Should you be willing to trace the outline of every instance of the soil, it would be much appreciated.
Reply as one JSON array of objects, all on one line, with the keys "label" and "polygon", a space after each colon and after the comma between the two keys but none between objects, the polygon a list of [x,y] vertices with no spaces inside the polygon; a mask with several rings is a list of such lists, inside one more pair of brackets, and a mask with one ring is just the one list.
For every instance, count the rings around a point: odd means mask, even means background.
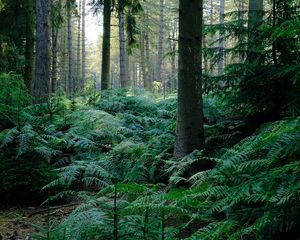
[{"label": "soil", "polygon": [[0,211],[0,240],[24,240],[39,239],[31,237],[40,232],[38,229],[42,228],[46,229],[48,216],[48,212],[49,212],[50,213],[49,218],[52,223],[58,223],[63,219],[75,208],[77,204],[66,204],[68,205],[51,206],[49,210],[47,208],[37,207],[17,207],[1,210]]}]

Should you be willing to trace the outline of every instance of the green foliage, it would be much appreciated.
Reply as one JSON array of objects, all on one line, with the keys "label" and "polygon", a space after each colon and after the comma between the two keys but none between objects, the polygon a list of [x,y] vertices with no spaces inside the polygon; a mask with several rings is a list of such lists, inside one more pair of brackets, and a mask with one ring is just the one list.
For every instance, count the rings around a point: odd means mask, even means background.
[{"label": "green foliage", "polygon": [[[55,227],[52,232],[53,239],[112,239],[115,231],[118,230],[118,239],[161,239],[162,235],[167,239],[281,239],[292,234],[297,234],[299,210],[299,161],[300,151],[299,118],[284,120],[263,125],[254,135],[244,139],[233,147],[218,153],[218,158],[209,158],[200,152],[194,152],[179,161],[174,159],[166,152],[153,156],[153,152],[159,148],[159,144],[153,145],[153,139],[146,134],[140,135],[139,129],[147,130],[158,126],[145,124],[143,115],[138,111],[130,116],[130,112],[138,109],[137,105],[141,105],[139,98],[131,97],[119,97],[121,107],[128,115],[114,112],[115,104],[110,105],[114,115],[123,128],[129,128],[135,134],[129,134],[122,141],[117,141],[107,153],[89,154],[89,160],[77,161],[66,167],[60,169],[60,177],[48,185],[47,189],[60,187],[64,189],[49,200],[53,200],[59,197],[74,196],[84,202],[60,224]],[[211,170],[197,173],[189,179],[182,178],[184,171],[201,159],[215,161],[216,167]],[[173,107],[173,99],[157,103],[157,106],[165,106],[162,114],[156,114],[160,121],[166,117],[171,120],[174,116],[170,111]],[[157,175],[157,167],[162,168],[160,172],[170,177],[170,185],[154,184],[155,180],[151,177]],[[193,186],[188,189],[171,188],[182,181],[189,183]],[[95,106],[108,109],[106,100],[98,102]],[[145,111],[151,116],[154,110],[143,103]],[[217,120],[220,116],[212,109],[207,111]],[[168,127],[157,131],[167,135]],[[134,98],[133,108],[130,107]],[[112,95],[112,99],[119,98]]]},{"label": "green foliage", "polygon": [[[221,156],[216,167],[212,170],[203,173],[199,173],[191,178],[194,186],[192,190],[186,194],[186,198],[206,203],[205,212],[200,218],[209,224],[191,235],[190,239],[282,239],[298,229],[299,203],[299,164],[298,160],[300,152],[299,118],[293,120],[286,120],[265,125],[255,135],[244,140],[233,148],[229,150]],[[208,182],[211,186],[203,191],[203,185],[206,186]],[[194,221],[199,221],[199,216],[196,216]]]},{"label": "green foliage", "polygon": [[[248,12],[231,12],[226,14],[226,21],[224,25],[217,24],[205,27],[205,33],[208,37],[217,35],[224,29],[224,37],[227,42],[232,44],[227,44],[223,54],[232,59],[225,69],[222,76],[214,76],[205,78],[205,91],[215,93],[218,97],[223,96],[224,101],[228,102],[228,108],[234,112],[240,114],[250,117],[254,116],[261,119],[261,123],[268,121],[278,120],[285,116],[298,116],[300,103],[298,98],[300,90],[299,80],[299,52],[294,50],[299,48],[299,36],[298,32],[299,18],[299,8],[295,7],[294,1],[273,1],[271,5],[275,2],[275,16],[273,11],[264,11],[261,25],[257,16],[253,21],[259,26],[249,30],[247,23],[247,16]],[[205,57],[210,58],[213,65],[218,62],[220,50],[216,46],[219,40],[218,38],[205,49]],[[223,82],[225,85],[221,86]]]},{"label": "green foliage", "polygon": [[[22,119],[21,112],[22,108],[26,106],[30,101],[30,96],[28,95],[26,87],[21,76],[14,74],[7,74],[1,73],[0,76],[0,112],[2,116],[0,118],[1,119],[12,122],[18,125],[21,117]],[[0,128],[1,131],[1,125]]]},{"label": "green foliage", "polygon": [[[47,104],[33,105],[20,109],[20,125],[0,131],[1,150],[0,155],[0,188],[2,200],[24,199],[38,195],[44,198],[46,193],[52,193],[47,201],[75,200],[81,203],[74,211],[61,222],[51,222],[50,229],[39,228],[40,236],[36,235],[35,239],[47,239],[48,229],[50,233],[50,239],[112,239],[117,231],[119,239],[222,239],[281,239],[292,234],[297,234],[299,210],[299,169],[300,129],[299,118],[292,118],[264,125],[252,136],[248,137],[237,143],[243,136],[244,121],[230,117],[231,111],[226,108],[226,102],[216,97],[206,96],[204,100],[205,125],[208,147],[206,152],[196,151],[179,160],[172,157],[176,112],[176,98],[157,100],[140,96],[133,96],[124,90],[103,93],[100,97],[80,97],[71,102],[58,92]],[[185,171],[203,160],[210,160],[216,164],[212,170],[197,173],[189,179],[184,178]],[[187,189],[175,187],[182,183],[190,185]],[[13,97],[11,107],[15,106],[17,98]]]}]

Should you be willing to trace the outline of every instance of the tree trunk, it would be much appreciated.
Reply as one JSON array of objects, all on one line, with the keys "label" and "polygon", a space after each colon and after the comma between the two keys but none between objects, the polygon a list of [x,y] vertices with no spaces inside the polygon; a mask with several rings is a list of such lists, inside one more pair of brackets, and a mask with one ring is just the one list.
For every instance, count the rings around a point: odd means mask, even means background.
[{"label": "tree trunk", "polygon": [[[151,91],[152,87],[153,79],[151,75],[152,75],[153,69],[152,71],[152,66],[150,66],[150,47],[149,38],[148,25],[146,25],[147,32],[146,30],[144,38],[145,42],[145,53],[146,57],[147,73],[147,86],[149,86],[149,90]],[[149,21],[148,11],[146,11],[145,16],[145,23],[147,24]]]},{"label": "tree trunk", "polygon": [[82,64],[82,76],[80,86],[82,90],[83,90],[85,86],[86,76],[86,59],[85,42],[85,10],[86,0],[82,0],[82,60],[81,58]]},{"label": "tree trunk", "polygon": [[123,10],[120,6],[119,9],[120,7],[118,15],[119,19],[119,38],[120,56],[120,76],[121,88],[125,88],[128,87],[128,78],[126,70],[126,64],[125,53],[126,55],[125,48],[126,42],[125,38],[124,27],[124,15]]},{"label": "tree trunk", "polygon": [[102,57],[102,63],[101,84],[101,90],[105,90],[109,89],[110,73],[110,39],[111,31],[110,27],[111,17],[111,0],[104,0],[103,25],[103,36]]},{"label": "tree trunk", "polygon": [[67,80],[66,75],[67,77],[66,70],[66,65],[67,61],[66,56],[67,58],[66,45],[66,27],[63,27],[60,31],[61,38],[60,41],[60,62],[60,75],[59,84],[62,90],[63,89],[67,94]]},{"label": "tree trunk", "polygon": [[40,103],[47,102],[49,95],[50,73],[50,36],[49,27],[50,5],[50,0],[36,0],[36,19],[37,23],[36,38],[36,55],[35,74],[35,78],[34,82],[33,93],[35,100],[35,102]]},{"label": "tree trunk", "polygon": [[203,2],[202,0],[196,0],[192,1],[184,0],[180,0],[179,7],[179,48],[178,99],[177,121],[176,128],[176,140],[174,148],[174,156],[181,157],[186,155],[197,149],[204,149],[204,143],[203,111],[202,88],[202,36]]},{"label": "tree trunk", "polygon": [[34,12],[34,1],[32,0],[26,0],[26,35],[25,56],[25,62],[24,77],[25,83],[30,93],[32,93],[33,75],[35,74],[33,73],[34,67],[34,18],[33,20]]},{"label": "tree trunk", "polygon": [[259,26],[263,23],[263,0],[251,0],[249,1],[248,20],[248,51],[247,60],[250,62],[259,60],[258,48],[260,43],[258,42],[257,41],[257,30]]},{"label": "tree trunk", "polygon": [[161,76],[162,61],[163,55],[163,45],[164,27],[164,0],[160,0],[160,10],[159,23],[159,27],[158,44],[158,52],[156,66],[156,75],[155,80],[160,82],[162,81]]},{"label": "tree trunk", "polygon": [[224,23],[225,5],[225,0],[220,0],[220,9],[219,16],[220,30],[219,43],[219,47],[218,64],[218,72],[219,80],[222,81],[222,79],[221,77],[223,73],[224,57],[224,45],[225,45],[224,41],[225,36],[224,35]]},{"label": "tree trunk", "polygon": [[71,97],[74,93],[74,87],[72,71],[72,22],[71,24],[72,16],[72,12],[71,0],[68,0],[67,13],[67,24],[68,42],[68,96]]},{"label": "tree trunk", "polygon": [[76,78],[77,82],[76,83],[76,90],[80,91],[82,90],[81,85],[80,67],[80,63],[81,49],[80,50],[81,42],[81,5],[82,1],[80,0],[79,1],[78,11],[77,28],[77,52],[76,75],[77,75]]},{"label": "tree trunk", "polygon": [[[143,29],[142,32],[140,34],[140,60],[141,74],[142,78],[143,86],[145,89],[150,90],[150,88],[148,78],[146,63],[145,45],[145,32]],[[144,20],[145,20],[144,16],[143,19]]]},{"label": "tree trunk", "polygon": [[58,30],[53,27],[52,28],[52,64],[51,81],[51,92],[54,93],[55,93],[57,85],[57,40]]}]

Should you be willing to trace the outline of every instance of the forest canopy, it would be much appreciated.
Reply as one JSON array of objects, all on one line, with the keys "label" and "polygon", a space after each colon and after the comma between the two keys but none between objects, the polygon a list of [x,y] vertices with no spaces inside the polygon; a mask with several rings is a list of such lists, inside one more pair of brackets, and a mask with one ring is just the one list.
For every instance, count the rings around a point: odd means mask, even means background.
[{"label": "forest canopy", "polygon": [[175,239],[198,240],[298,240],[300,236],[300,104],[300,0],[54,0],[0,0],[0,239],[79,240],[107,239],[120,240],[171,240]]}]

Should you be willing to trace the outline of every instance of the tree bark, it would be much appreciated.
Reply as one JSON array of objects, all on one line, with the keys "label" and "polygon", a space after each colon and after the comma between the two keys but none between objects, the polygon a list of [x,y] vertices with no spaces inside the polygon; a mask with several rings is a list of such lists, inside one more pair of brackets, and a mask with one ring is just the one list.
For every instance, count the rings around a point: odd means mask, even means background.
[{"label": "tree bark", "polygon": [[66,42],[66,27],[63,27],[60,31],[60,72],[59,85],[67,94],[67,79],[66,66],[67,61]]},{"label": "tree bark", "polygon": [[197,149],[204,149],[204,143],[203,111],[202,88],[202,32],[203,10],[203,0],[180,0],[179,5],[179,48],[178,99],[177,119],[176,130],[176,140],[174,148],[174,156],[181,157],[186,155]]},{"label": "tree bark", "polygon": [[85,42],[85,10],[86,0],[82,0],[82,60],[81,58],[82,64],[82,76],[80,86],[81,84],[81,89],[83,90],[85,85],[86,79],[86,59]]},{"label": "tree bark", "polygon": [[[143,30],[141,30],[139,42],[140,42],[140,60],[141,74],[142,78],[143,86],[145,89],[150,90],[150,87],[148,79],[148,74],[146,61],[145,44],[145,36],[146,32],[143,28]],[[143,14],[142,17],[142,21],[146,22],[145,21],[145,14]]]},{"label": "tree bark", "polygon": [[81,71],[80,64],[81,48],[81,6],[82,2],[83,1],[79,0],[78,12],[77,27],[77,58],[76,75],[76,90],[80,91],[82,90],[81,85],[81,77],[80,75]]},{"label": "tree bark", "polygon": [[72,30],[72,21],[71,23],[72,17],[72,11],[71,0],[68,0],[67,7],[67,24],[68,42],[68,96],[71,97],[74,93],[74,86],[72,70]]},{"label": "tree bark", "polygon": [[119,11],[118,15],[119,19],[119,36],[120,58],[120,76],[121,88],[125,88],[128,87],[128,77],[126,69],[126,64],[125,53],[126,55],[125,47],[126,43],[125,36],[124,30],[125,32],[124,25],[124,15],[123,10],[120,5],[119,7]]},{"label": "tree bark", "polygon": [[55,93],[57,85],[57,44],[58,30],[53,27],[52,28],[52,64],[51,81],[51,92],[54,93]]},{"label": "tree bark", "polygon": [[164,28],[164,0],[160,0],[160,5],[159,26],[158,45],[158,50],[156,66],[156,75],[155,80],[160,82],[162,81],[161,76],[162,61],[163,55],[163,46]]},{"label": "tree bark", "polygon": [[33,78],[34,72],[33,73],[34,67],[34,17],[33,19],[34,13],[34,0],[26,0],[26,34],[25,55],[25,62],[24,77],[25,83],[30,93],[32,93]]},{"label": "tree bark", "polygon": [[33,91],[34,99],[36,103],[40,103],[47,102],[49,97],[50,83],[50,35],[49,28],[50,4],[50,0],[36,0],[36,19],[37,23],[36,38],[36,56],[35,73],[35,77]]},{"label": "tree bark", "polygon": [[110,73],[110,39],[111,31],[110,27],[111,19],[111,0],[104,0],[103,25],[103,36],[102,57],[102,63],[101,84],[101,90],[105,90],[109,89]]}]

